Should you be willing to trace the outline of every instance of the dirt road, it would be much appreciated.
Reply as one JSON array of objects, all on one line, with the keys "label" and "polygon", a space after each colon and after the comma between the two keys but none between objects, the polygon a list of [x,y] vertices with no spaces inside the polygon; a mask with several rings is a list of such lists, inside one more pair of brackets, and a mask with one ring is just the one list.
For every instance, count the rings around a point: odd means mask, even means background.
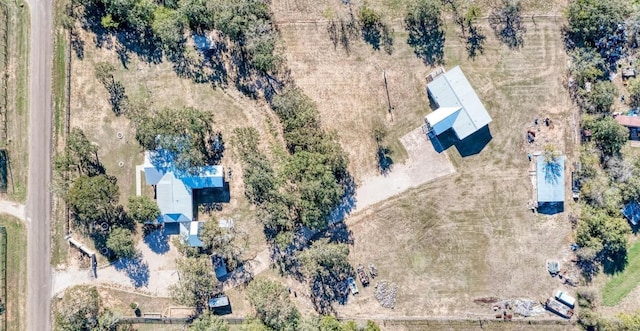
[{"label": "dirt road", "polygon": [[50,307],[51,279],[50,250],[51,194],[49,188],[51,173],[52,98],[51,91],[51,78],[53,54],[52,15],[53,9],[51,0],[28,0],[30,6],[31,22],[30,65],[30,116],[28,196],[26,210],[26,216],[28,228],[28,292],[27,309],[29,317],[27,323],[28,330],[51,330]]}]

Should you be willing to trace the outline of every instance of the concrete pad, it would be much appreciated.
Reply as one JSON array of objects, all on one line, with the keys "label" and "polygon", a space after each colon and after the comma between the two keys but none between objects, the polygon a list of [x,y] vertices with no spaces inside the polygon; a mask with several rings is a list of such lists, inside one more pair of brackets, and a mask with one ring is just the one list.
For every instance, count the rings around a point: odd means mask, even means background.
[{"label": "concrete pad", "polygon": [[411,188],[417,187],[435,179],[455,172],[455,169],[445,153],[437,153],[432,144],[422,131],[421,127],[418,127],[399,139],[410,156],[403,164],[394,164],[388,174],[371,177],[363,182],[356,190],[356,205],[353,211],[357,212],[377,203],[399,194]]}]

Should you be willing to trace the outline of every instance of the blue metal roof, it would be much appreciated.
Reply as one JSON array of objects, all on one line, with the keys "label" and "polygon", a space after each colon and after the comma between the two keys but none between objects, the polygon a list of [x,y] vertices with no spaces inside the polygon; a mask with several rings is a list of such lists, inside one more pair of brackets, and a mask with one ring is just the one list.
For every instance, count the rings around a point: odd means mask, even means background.
[{"label": "blue metal roof", "polygon": [[555,162],[545,162],[544,156],[538,156],[536,159],[537,183],[537,199],[539,203],[550,202],[564,202],[565,198],[564,165],[565,157],[561,156],[555,159]]},{"label": "blue metal roof", "polygon": [[640,205],[637,201],[633,201],[625,205],[624,209],[622,211],[624,216],[628,219],[631,224],[636,225],[637,225],[640,220]]}]

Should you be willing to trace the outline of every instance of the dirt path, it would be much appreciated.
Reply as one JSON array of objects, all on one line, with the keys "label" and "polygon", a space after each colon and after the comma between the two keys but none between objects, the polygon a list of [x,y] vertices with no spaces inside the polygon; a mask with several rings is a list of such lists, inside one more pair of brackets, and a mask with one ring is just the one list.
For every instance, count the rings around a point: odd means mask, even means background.
[{"label": "dirt path", "polygon": [[10,201],[0,201],[0,213],[3,213],[8,214],[19,219],[23,221],[25,220],[25,205]]}]

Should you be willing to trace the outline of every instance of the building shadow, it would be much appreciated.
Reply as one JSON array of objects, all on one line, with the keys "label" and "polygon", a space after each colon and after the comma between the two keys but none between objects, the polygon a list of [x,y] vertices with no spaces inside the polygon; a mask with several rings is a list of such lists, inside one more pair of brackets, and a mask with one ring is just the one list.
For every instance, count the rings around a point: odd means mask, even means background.
[{"label": "building shadow", "polygon": [[438,135],[436,135],[431,132],[427,134],[436,152],[441,153],[451,147],[454,146],[462,157],[466,157],[478,154],[485,148],[492,139],[492,135],[488,125],[487,125],[472,134],[461,140],[459,140],[452,127]]},{"label": "building shadow", "polygon": [[200,205],[201,204],[208,205],[206,204],[225,203],[230,203],[230,188],[228,182],[224,182],[223,188],[213,188],[193,189],[194,197],[196,204]]},{"label": "building shadow", "polygon": [[539,202],[539,204],[537,208],[537,212],[541,214],[548,215],[552,215],[563,212],[564,210],[564,202]]}]

